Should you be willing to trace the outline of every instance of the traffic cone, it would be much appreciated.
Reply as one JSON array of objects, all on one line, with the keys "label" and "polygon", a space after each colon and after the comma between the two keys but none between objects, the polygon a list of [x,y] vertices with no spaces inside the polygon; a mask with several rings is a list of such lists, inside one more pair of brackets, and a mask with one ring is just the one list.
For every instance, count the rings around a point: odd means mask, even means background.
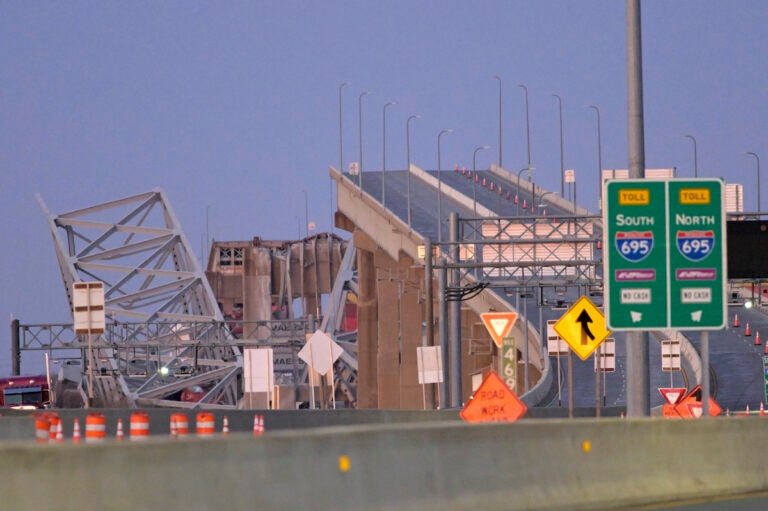
[{"label": "traffic cone", "polygon": [[479,175],[477,174],[475,174],[475,183],[479,183]]},{"label": "traffic cone", "polygon": [[746,409],[745,413],[748,417],[750,413],[750,409],[748,404],[747,403],[746,408]]},{"label": "traffic cone", "polygon": [[124,434],[123,423],[122,418],[118,418],[116,434],[116,440],[121,442],[124,438]]},{"label": "traffic cone", "polygon": [[459,167],[457,163],[455,166],[455,172],[458,172],[459,171]]},{"label": "traffic cone", "polygon": [[79,420],[80,419],[76,418],[74,420],[73,434],[73,438],[72,436],[73,443],[80,443],[81,439],[81,434]]},{"label": "traffic cone", "polygon": [[259,427],[260,435],[264,434],[265,430],[265,422],[264,417],[265,416],[261,415],[259,417]]},{"label": "traffic cone", "polygon": [[462,167],[462,172],[461,170],[462,175],[466,175],[466,168],[464,167]]},{"label": "traffic cone", "polygon": [[491,182],[489,188],[490,191],[494,191],[495,189],[494,184],[495,183]]},{"label": "traffic cone", "polygon": [[482,182],[482,186],[485,187],[487,186],[486,178],[483,178]]},{"label": "traffic cone", "polygon": [[222,434],[225,435],[229,434],[230,430],[229,431],[228,418],[229,417],[225,416],[224,415],[223,420]]},{"label": "traffic cone", "polygon": [[733,326],[734,328],[738,328],[739,327],[739,323],[738,316],[736,313],[734,316]]},{"label": "traffic cone", "polygon": [[755,346],[757,346],[761,345],[759,333],[759,331],[756,331],[755,338]]},{"label": "traffic cone", "polygon": [[765,345],[764,355],[768,355],[768,342],[766,342]]},{"label": "traffic cone", "polygon": [[57,425],[56,437],[55,439],[57,443],[59,443],[63,442],[63,421],[59,420],[58,424]]},{"label": "traffic cone", "polygon": [[257,437],[260,433],[259,422],[259,417],[258,415],[254,415],[253,430],[253,435]]},{"label": "traffic cone", "polygon": [[745,334],[744,335],[748,337],[751,336],[750,326],[748,322],[746,325],[745,332]]},{"label": "traffic cone", "polygon": [[759,416],[765,416],[765,414],[764,405],[762,401],[760,404]]}]

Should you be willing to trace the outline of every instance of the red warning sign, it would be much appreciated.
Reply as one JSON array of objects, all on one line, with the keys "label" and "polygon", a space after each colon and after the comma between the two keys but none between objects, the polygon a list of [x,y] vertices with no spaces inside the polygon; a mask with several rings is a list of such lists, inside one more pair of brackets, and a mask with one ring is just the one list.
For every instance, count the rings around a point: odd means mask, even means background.
[{"label": "red warning sign", "polygon": [[684,397],[686,393],[687,389],[685,388],[659,388],[658,390],[667,403],[671,405],[674,405],[680,402]]},{"label": "red warning sign", "polygon": [[487,376],[460,413],[461,418],[467,422],[513,422],[522,417],[527,411],[527,407],[496,373],[491,371]]}]

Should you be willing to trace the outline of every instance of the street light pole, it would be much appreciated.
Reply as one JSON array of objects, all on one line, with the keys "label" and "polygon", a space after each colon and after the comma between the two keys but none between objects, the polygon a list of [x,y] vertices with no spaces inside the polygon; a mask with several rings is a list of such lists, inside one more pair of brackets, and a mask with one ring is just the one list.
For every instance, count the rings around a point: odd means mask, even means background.
[{"label": "street light pole", "polygon": [[498,102],[498,123],[499,125],[498,132],[499,157],[498,166],[503,169],[502,154],[502,79],[497,75],[492,76],[497,80],[499,85]]},{"label": "street light pole", "polygon": [[381,178],[382,184],[382,206],[385,206],[385,184],[386,162],[386,113],[387,107],[398,104],[395,100],[384,104],[383,108],[382,121],[382,136],[383,140],[382,147],[382,174]]},{"label": "street light pole", "polygon": [[406,171],[407,181],[407,218],[409,230],[411,229],[412,223],[411,194],[410,153],[410,121],[421,117],[418,115],[410,115],[406,122],[406,141],[407,163]]},{"label": "street light pole", "polygon": [[529,112],[528,91],[527,87],[523,84],[519,84],[518,87],[521,87],[524,91],[525,102],[526,122],[526,135],[527,157],[527,167],[530,168],[531,164],[530,138]]},{"label": "street light pole", "polygon": [[590,105],[589,108],[594,109],[596,113],[597,117],[597,131],[598,153],[598,182],[599,188],[598,193],[599,209],[601,212],[603,208],[602,199],[602,162],[601,139],[600,111],[598,107],[594,105]]},{"label": "street light pole", "polygon": [[339,101],[339,168],[339,172],[343,172],[343,146],[342,113],[342,90],[345,86],[349,85],[349,82],[344,82],[339,85],[338,89]]},{"label": "street light pole", "polygon": [[440,131],[437,137],[437,156],[438,196],[438,207],[437,220],[438,238],[438,242],[442,242],[442,233],[441,222],[442,215],[441,204],[441,136],[446,133],[451,133],[454,131],[451,129],[445,129]]},{"label": "street light pole", "polygon": [[[339,104],[339,172],[343,174],[343,146],[342,101],[342,89],[350,83],[348,82],[343,82],[338,86]],[[333,233],[334,227],[333,191],[333,180],[330,180],[330,198],[331,220],[331,229]]]},{"label": "street light pole", "polygon": [[687,134],[683,137],[688,138],[693,142],[694,154],[694,177],[697,178],[698,176],[697,150],[697,142],[695,138],[691,135]]},{"label": "street light pole", "polygon": [[362,125],[362,98],[370,93],[369,91],[364,91],[359,95],[358,102],[359,124],[359,170],[358,168],[359,176],[359,187],[362,193],[363,184],[362,182],[363,176],[363,148]]},{"label": "street light pole", "polygon": [[754,152],[746,152],[745,154],[754,156],[756,160],[757,168],[757,212],[759,213],[761,212],[760,193],[760,163],[759,156]]},{"label": "street light pole", "polygon": [[480,146],[475,149],[473,153],[473,208],[474,216],[477,217],[477,212],[476,203],[477,205],[476,196],[476,185],[477,181],[476,162],[476,155],[478,151],[483,150],[489,149],[489,146]]},{"label": "street light pole", "polygon": [[564,190],[564,162],[563,139],[563,128],[562,105],[562,101],[561,97],[557,94],[551,94],[551,96],[557,98],[559,107],[559,130],[560,152],[560,166],[561,188],[560,193],[561,197],[565,197]]}]

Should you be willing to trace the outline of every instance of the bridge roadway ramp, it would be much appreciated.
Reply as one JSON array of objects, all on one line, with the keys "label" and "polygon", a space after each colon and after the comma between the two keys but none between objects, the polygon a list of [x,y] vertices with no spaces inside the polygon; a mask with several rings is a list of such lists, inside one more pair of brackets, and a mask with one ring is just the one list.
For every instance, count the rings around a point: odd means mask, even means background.
[{"label": "bridge roadway ramp", "polygon": [[83,511],[158,509],[170,511],[251,510],[477,510],[577,510],[612,509],[693,499],[741,495],[768,490],[768,465],[764,418],[682,420],[639,419],[525,420],[512,424],[473,425],[457,422],[348,426],[268,433],[257,438],[244,433],[204,440],[151,439],[141,442],[40,446],[12,442],[0,444],[0,484],[4,509],[77,509]]},{"label": "bridge roadway ramp", "polygon": [[[437,193],[438,179],[412,164],[410,174],[404,171],[368,172],[364,173],[362,194],[359,185],[359,180],[353,181],[351,176],[342,174],[332,167],[328,168],[331,178],[337,181],[337,197],[338,213],[343,219],[339,224],[351,232],[362,233],[371,240],[367,244],[355,238],[357,247],[362,250],[367,246],[386,252],[393,261],[402,265],[403,255],[419,265],[418,249],[427,239],[438,240]],[[510,335],[518,339],[525,339],[524,328],[528,328],[528,350],[534,376],[529,391],[521,396],[528,405],[536,405],[549,391],[552,384],[552,376],[548,358],[544,356],[540,336],[533,324],[518,321]],[[451,212],[456,212],[463,218],[473,217],[475,207],[479,216],[492,216],[496,214],[480,203],[476,206],[471,197],[446,185],[442,187],[443,219]],[[465,302],[463,308],[469,309],[476,315],[474,323],[480,324],[478,314],[491,310],[515,310],[506,297],[491,290],[487,290],[476,297]],[[366,326],[362,309],[359,318],[358,342],[363,355],[359,356],[361,386],[366,389],[366,371],[367,331],[379,328],[374,325]],[[469,375],[464,370],[462,400],[466,402],[471,392]],[[473,336],[465,330],[463,334],[462,358],[466,358],[468,338]],[[480,363],[478,367],[470,367],[469,371],[490,367],[488,363]],[[441,226],[444,241],[448,239],[447,224]],[[478,362],[464,360],[461,365],[465,368]],[[411,207],[410,226],[408,210],[409,201]],[[466,279],[461,285],[474,283]],[[382,178],[385,188],[382,194]],[[408,189],[412,197],[408,201]],[[358,265],[358,272],[364,271]]]}]

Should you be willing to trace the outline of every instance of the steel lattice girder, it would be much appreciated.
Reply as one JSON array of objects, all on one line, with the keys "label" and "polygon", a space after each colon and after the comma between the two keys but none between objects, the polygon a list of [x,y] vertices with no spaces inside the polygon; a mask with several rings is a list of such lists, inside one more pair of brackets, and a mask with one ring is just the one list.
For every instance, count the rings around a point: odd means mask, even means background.
[{"label": "steel lattice girder", "polygon": [[[137,324],[136,328],[124,329],[126,336],[95,339],[94,371],[111,376],[111,382],[99,377],[94,386],[94,394],[103,400],[105,405],[166,406],[177,401],[167,399],[190,385],[199,385],[208,391],[198,406],[236,406],[240,394],[236,379],[242,370],[242,355],[229,334],[224,339],[201,332],[199,326],[223,321],[215,296],[164,192],[156,190],[57,215],[52,215],[38,195],[38,201],[47,217],[71,310],[73,282],[98,280],[104,283],[106,316],[112,324]],[[119,369],[136,364],[143,367],[145,378],[131,378]],[[194,350],[195,366],[192,372],[178,370],[190,356],[190,350]],[[145,331],[149,323],[162,325],[156,332]],[[146,340],[163,339],[151,347]]]}]

